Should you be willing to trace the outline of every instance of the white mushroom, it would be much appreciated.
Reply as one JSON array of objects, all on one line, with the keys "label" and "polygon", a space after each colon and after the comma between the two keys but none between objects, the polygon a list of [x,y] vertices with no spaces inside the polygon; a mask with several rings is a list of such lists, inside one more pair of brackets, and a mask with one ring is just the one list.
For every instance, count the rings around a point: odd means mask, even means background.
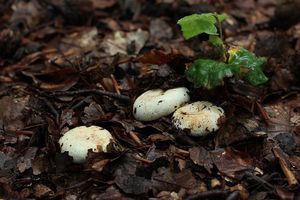
[{"label": "white mushroom", "polygon": [[73,162],[76,163],[83,163],[87,156],[89,148],[90,149],[94,152],[106,152],[107,150],[107,146],[113,139],[113,138],[109,131],[101,127],[95,126],[85,127],[87,126],[81,126],[72,129],[68,131],[60,138],[59,143],[61,148],[61,152],[68,152],[69,156],[73,157]]},{"label": "white mushroom", "polygon": [[144,93],[138,97],[135,101],[133,105],[133,112],[134,116],[137,120],[144,121],[150,121],[158,119],[161,117],[166,116],[174,112],[178,108],[190,100],[189,93],[188,89],[184,87],[177,88],[171,89],[164,91],[160,89],[150,90]]},{"label": "white mushroom", "polygon": [[188,130],[192,136],[201,136],[206,135],[214,131],[218,130],[220,125],[225,118],[224,111],[221,107],[214,106],[212,103],[204,101],[198,101],[184,106],[176,110],[173,115],[173,122],[176,128],[183,130]]}]

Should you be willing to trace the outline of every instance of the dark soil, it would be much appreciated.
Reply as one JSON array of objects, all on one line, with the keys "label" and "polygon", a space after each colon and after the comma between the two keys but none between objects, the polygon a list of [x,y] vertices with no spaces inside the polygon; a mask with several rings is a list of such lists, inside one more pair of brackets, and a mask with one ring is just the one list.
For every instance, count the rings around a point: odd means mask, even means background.
[{"label": "dark soil", "polygon": [[[280,4],[275,0],[236,0],[232,1],[186,0],[39,0],[0,0],[0,199],[7,199],[175,199],[226,199],[230,200],[243,199],[261,200],[266,199],[300,199],[300,55],[300,1],[283,0]],[[255,87],[234,79],[225,80],[223,85],[211,91],[194,87],[184,76],[184,71],[195,58],[217,58],[217,51],[206,42],[207,37],[201,36],[184,41],[176,21],[186,15],[207,12],[226,13],[229,17],[222,26],[226,43],[243,47],[267,58],[268,62],[264,70],[269,79],[265,85]],[[136,97],[147,90],[158,88],[165,89],[185,86],[191,91],[191,102],[207,100],[224,108],[227,120],[217,132],[205,137],[191,137],[186,132],[175,129],[172,125],[170,115],[152,122],[141,122],[134,119],[132,112],[132,105]],[[68,129],[83,125],[98,125],[110,131],[115,139],[107,153],[94,153],[90,151],[85,164],[74,164],[68,153],[61,153],[58,140]]]}]

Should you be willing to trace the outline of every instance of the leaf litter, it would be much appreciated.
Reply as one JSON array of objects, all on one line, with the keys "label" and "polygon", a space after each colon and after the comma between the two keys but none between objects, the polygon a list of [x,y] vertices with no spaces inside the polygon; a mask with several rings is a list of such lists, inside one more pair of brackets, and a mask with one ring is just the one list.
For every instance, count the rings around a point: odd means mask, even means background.
[{"label": "leaf litter", "polygon": [[[299,67],[299,15],[290,15],[298,5],[297,1],[280,5],[273,1],[237,1],[233,3],[188,0],[182,1],[107,0],[103,1],[48,1],[42,2],[34,1],[9,1],[0,5],[0,141],[0,197],[6,199],[292,199],[299,196],[300,164],[299,144],[300,140]],[[270,79],[265,85],[254,87],[242,81],[224,79],[224,83],[211,92],[201,88],[194,88],[184,76],[185,69],[200,55],[205,59],[214,59],[216,53],[200,36],[184,42],[176,23],[179,18],[196,13],[217,11],[228,14],[223,27],[226,40],[266,57],[265,75]],[[209,100],[224,107],[227,121],[215,134],[201,138],[191,137],[173,127],[169,116],[150,122],[140,122],[133,119],[132,104],[135,98],[146,90],[158,88],[167,89],[181,86],[189,88],[192,100]],[[100,125],[112,133],[116,141],[110,145],[107,153],[94,153],[90,151],[85,164],[74,164],[66,152],[61,154],[58,139],[66,131],[80,125]],[[280,34],[273,27],[282,29]]]}]

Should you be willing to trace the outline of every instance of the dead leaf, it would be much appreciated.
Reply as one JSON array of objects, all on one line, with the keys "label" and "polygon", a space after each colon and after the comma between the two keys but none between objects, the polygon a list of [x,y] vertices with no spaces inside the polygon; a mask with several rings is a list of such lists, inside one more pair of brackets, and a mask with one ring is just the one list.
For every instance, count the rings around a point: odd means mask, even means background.
[{"label": "dead leaf", "polygon": [[7,130],[12,130],[10,131],[18,130],[24,128],[25,124],[24,125],[25,117],[24,112],[29,101],[29,96],[22,97],[18,98],[15,98],[11,96],[4,96],[4,97],[0,99],[0,126],[5,128]]},{"label": "dead leaf", "polygon": [[105,119],[105,113],[100,105],[93,101],[93,102],[90,103],[90,105],[84,108],[84,115],[81,119],[85,124],[90,123],[94,121],[101,120]]},{"label": "dead leaf", "polygon": [[60,126],[61,128],[65,126],[65,125],[72,126],[76,125],[78,123],[78,119],[77,118],[75,115],[75,111],[71,109],[66,109],[62,111],[61,116],[61,124]]},{"label": "dead leaf", "polygon": [[180,56],[181,55],[172,52],[170,53],[165,53],[162,51],[153,49],[153,50],[147,52],[140,57],[139,56],[138,61],[147,64],[154,64],[159,65],[166,64],[171,61]]},{"label": "dead leaf", "polygon": [[27,2],[25,1],[19,1],[14,4],[13,4],[12,8],[14,12],[10,20],[12,24],[13,23],[16,23],[23,22],[24,27],[28,28],[29,30],[39,24],[42,19],[42,18],[45,13],[43,10],[42,6],[40,5],[38,1],[34,0],[32,1]]},{"label": "dead leaf", "polygon": [[105,9],[109,8],[113,6],[117,3],[116,0],[100,0],[102,1],[96,0],[92,0],[93,4],[93,7],[96,9]]},{"label": "dead leaf", "polygon": [[100,160],[93,163],[92,168],[93,169],[99,172],[101,172],[104,168],[110,161],[109,159],[103,159],[105,160]]},{"label": "dead leaf", "polygon": [[21,171],[21,173],[25,172],[25,170],[32,168],[32,162],[35,157],[38,150],[38,148],[36,147],[32,147],[28,148],[24,156],[25,157],[20,157],[17,162],[17,167],[20,173]]},{"label": "dead leaf", "polygon": [[279,133],[279,134],[274,137],[274,138],[277,142],[280,148],[286,153],[290,155],[293,155],[293,151],[296,149],[296,145],[295,140],[292,133]]},{"label": "dead leaf", "polygon": [[7,28],[0,31],[0,58],[7,58],[14,55],[16,52],[16,51],[20,44],[21,39],[20,38],[20,34],[12,29]]},{"label": "dead leaf", "polygon": [[150,26],[149,28],[151,37],[155,38],[157,40],[171,39],[173,36],[173,31],[171,27],[162,19],[160,18],[156,18],[158,19],[151,20]]},{"label": "dead leaf", "polygon": [[48,163],[47,160],[44,156],[45,155],[39,155],[39,156],[33,159],[32,164],[32,170],[34,175],[39,175],[44,172],[47,172],[48,170],[49,161]]},{"label": "dead leaf", "polygon": [[256,149],[260,149],[263,141],[267,136],[266,125],[258,121],[255,117],[247,115],[243,116],[238,114],[237,113],[236,118],[231,118],[227,121],[225,125],[221,127],[216,136],[214,139],[215,143],[217,147],[229,146],[230,145],[242,143],[246,146],[251,146],[253,150]]},{"label": "dead leaf", "polygon": [[132,176],[127,175],[123,175],[121,176],[117,176],[115,180],[116,185],[122,189],[122,191],[128,194],[136,194],[134,195],[146,194],[150,190],[151,184],[150,180],[145,179],[144,177]]},{"label": "dead leaf", "polygon": [[238,184],[232,187],[230,187],[230,191],[237,191],[237,189],[240,193],[240,196],[242,200],[248,200],[249,198],[249,193],[247,189],[241,184]]},{"label": "dead leaf", "polygon": [[45,197],[49,197],[54,195],[53,189],[52,191],[49,187],[48,187],[42,184],[36,184],[34,187],[34,196],[40,198]]},{"label": "dead leaf", "polygon": [[189,169],[185,169],[181,171],[178,173],[173,173],[169,168],[162,167],[153,173],[151,180],[152,178],[152,184],[154,188],[158,191],[175,191],[175,192],[180,190],[180,188],[188,189],[192,189],[196,187],[198,184],[194,176],[190,170]]},{"label": "dead leaf", "polygon": [[279,186],[276,186],[275,189],[276,194],[280,197],[281,200],[293,200],[295,196],[295,194],[294,193],[287,190]]},{"label": "dead leaf", "polygon": [[115,32],[115,34],[104,39],[104,40],[101,45],[105,52],[112,56],[118,54],[118,53],[127,55],[129,53],[134,54],[138,54],[145,44],[149,37],[149,33],[140,29],[136,30],[138,31],[132,32],[127,32],[127,33],[120,31]]},{"label": "dead leaf", "polygon": [[89,51],[94,49],[98,43],[97,37],[98,33],[98,31],[96,27],[84,27],[80,29],[73,33],[72,33],[65,38],[62,39],[62,42],[75,46],[79,47],[85,52]]},{"label": "dead leaf", "polygon": [[89,198],[88,199],[111,200],[128,200],[128,198],[123,196],[125,195],[121,193],[119,189],[114,186],[112,186],[108,187],[103,193],[98,194],[94,194]]},{"label": "dead leaf", "polygon": [[221,173],[231,178],[235,178],[235,174],[238,172],[246,170],[254,170],[253,162],[251,158],[248,154],[234,150],[230,148],[226,148],[228,149],[218,149],[210,152],[213,162]]},{"label": "dead leaf", "polygon": [[60,69],[43,72],[39,72],[39,73],[35,72],[31,73],[32,72],[23,72],[24,75],[31,77],[35,84],[39,85],[40,88],[50,91],[65,91],[69,89],[75,85],[79,79],[79,75],[77,71],[75,69],[71,68],[63,68],[65,69]]},{"label": "dead leaf", "polygon": [[204,167],[210,174],[213,167],[213,163],[210,155],[208,151],[202,147],[194,147],[189,149],[190,157],[190,158],[194,163],[195,164]]},{"label": "dead leaf", "polygon": [[290,109],[287,105],[282,102],[278,102],[276,103],[275,103],[264,106],[264,108],[268,114],[268,115],[270,118],[270,122],[267,128],[268,135],[270,138],[274,137],[279,134],[283,132],[291,132],[290,115]]}]

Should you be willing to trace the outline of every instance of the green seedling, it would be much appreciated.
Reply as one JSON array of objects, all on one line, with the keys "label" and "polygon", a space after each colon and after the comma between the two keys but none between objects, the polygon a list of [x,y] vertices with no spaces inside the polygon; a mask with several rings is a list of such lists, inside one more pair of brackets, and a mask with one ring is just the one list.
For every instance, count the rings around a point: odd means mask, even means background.
[{"label": "green seedling", "polygon": [[185,73],[188,80],[194,83],[195,87],[203,87],[208,89],[212,89],[223,84],[223,79],[226,77],[234,77],[238,79],[242,79],[249,83],[249,84],[257,86],[267,82],[268,78],[263,74],[263,68],[266,62],[266,58],[258,57],[253,53],[243,48],[237,47],[229,47],[226,51],[222,33],[221,24],[227,17],[228,15],[211,13],[204,14],[195,14],[183,17],[177,22],[181,27],[185,40],[203,34],[207,34],[209,38],[208,42],[220,49],[224,55],[229,55],[229,58],[224,61],[219,61],[208,59],[198,59],[193,62],[186,71]]}]

